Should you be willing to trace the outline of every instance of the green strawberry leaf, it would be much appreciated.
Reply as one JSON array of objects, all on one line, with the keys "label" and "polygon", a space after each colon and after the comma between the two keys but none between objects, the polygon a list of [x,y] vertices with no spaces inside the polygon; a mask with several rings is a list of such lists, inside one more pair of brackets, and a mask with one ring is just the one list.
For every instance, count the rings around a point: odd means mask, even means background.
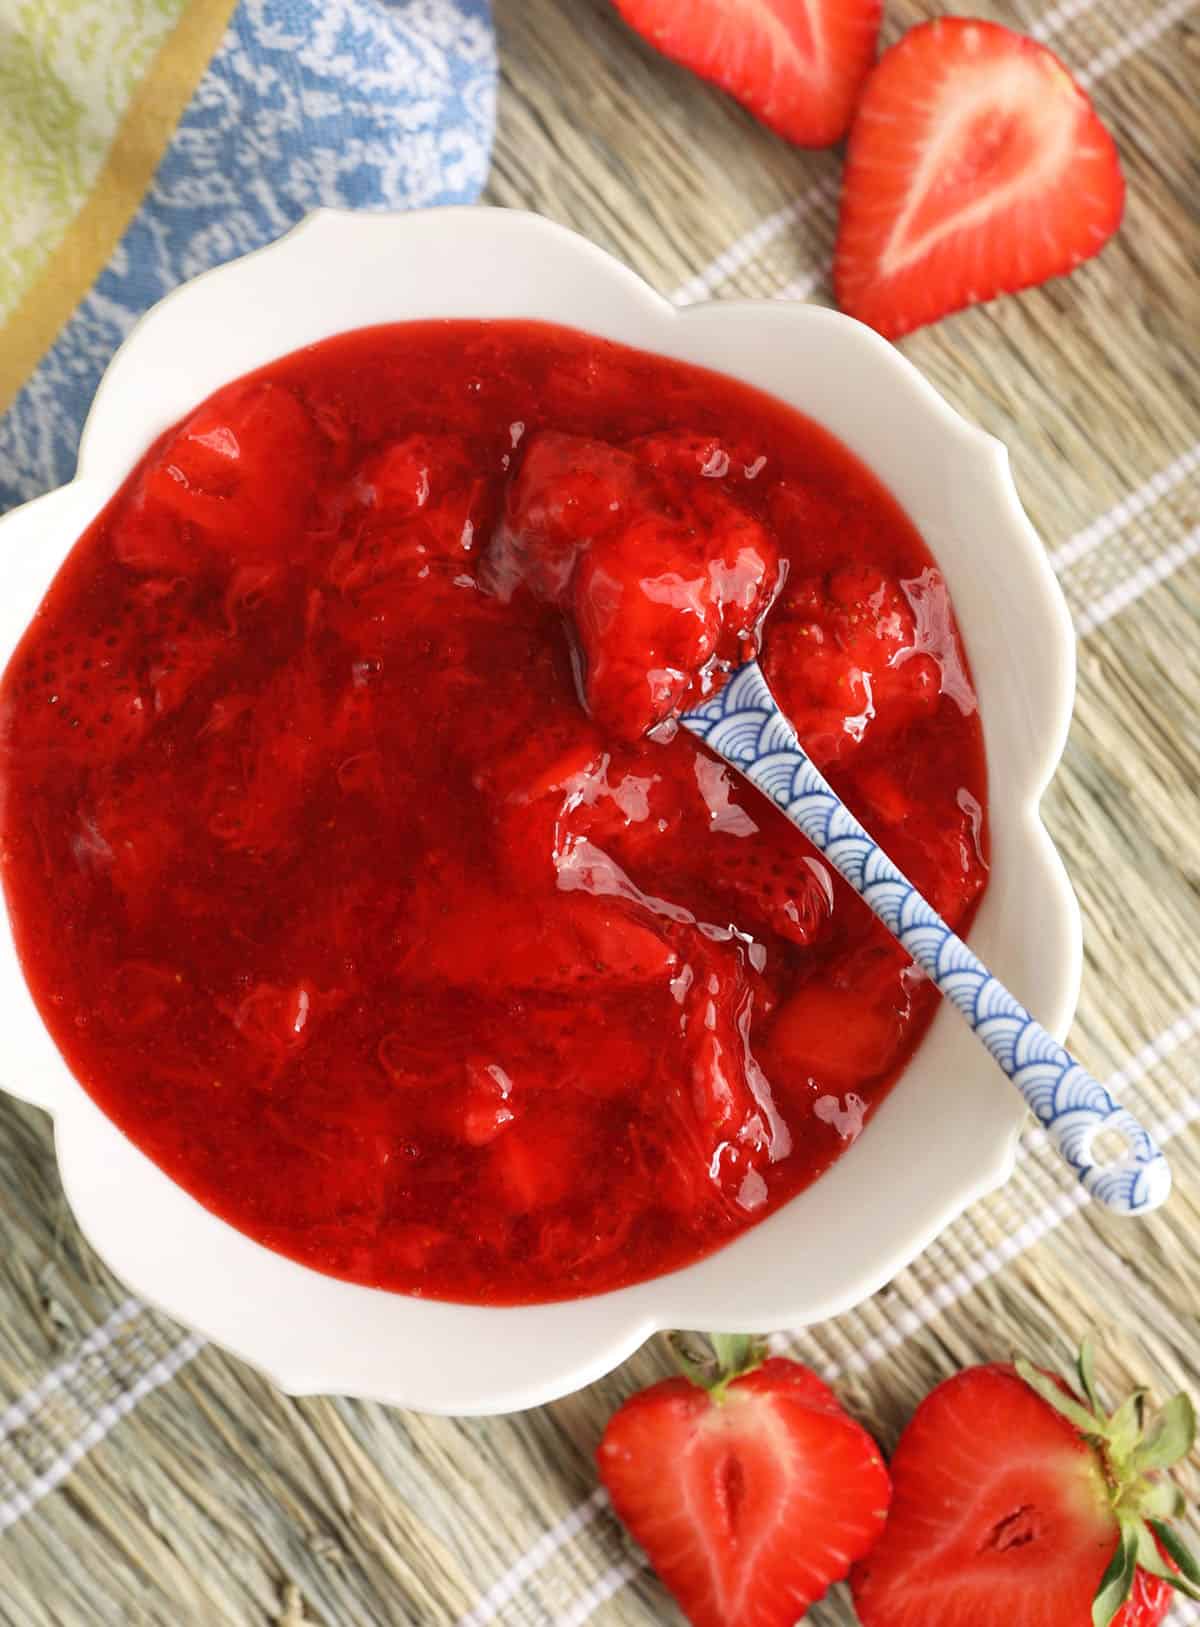
[{"label": "green strawberry leaf", "polygon": [[706,1389],[713,1383],[713,1355],[695,1336],[677,1332],[668,1335],[668,1344],[675,1362],[685,1378],[698,1387]]},{"label": "green strawberry leaf", "polygon": [[1147,1391],[1141,1387],[1127,1397],[1112,1416],[1105,1431],[1110,1462],[1118,1478],[1125,1481],[1129,1476],[1132,1457],[1142,1437]]},{"label": "green strawberry leaf", "polygon": [[1171,1480],[1163,1479],[1152,1483],[1143,1481],[1136,1482],[1129,1496],[1124,1501],[1133,1516],[1145,1519],[1154,1518],[1167,1520],[1177,1518],[1184,1512],[1185,1500],[1182,1491]]},{"label": "green strawberry leaf", "polygon": [[1169,1526],[1158,1520],[1151,1520],[1150,1525],[1169,1557],[1178,1568],[1180,1575],[1195,1587],[1200,1588],[1200,1564],[1179,1535]]},{"label": "green strawberry leaf", "polygon": [[1131,1593],[1136,1573],[1139,1542],[1137,1526],[1130,1524],[1121,1527],[1117,1545],[1112,1558],[1102,1578],[1092,1606],[1092,1627],[1109,1627]]},{"label": "green strawberry leaf", "polygon": [[1018,1358],[1015,1363],[1016,1371],[1025,1383],[1043,1400],[1084,1434],[1091,1436],[1103,1435],[1107,1430],[1102,1420],[1061,1389],[1056,1382],[1023,1358]]},{"label": "green strawberry leaf", "polygon": [[[1183,1573],[1174,1571],[1162,1558],[1150,1529],[1144,1522],[1138,1521],[1136,1525],[1138,1536],[1137,1564],[1139,1569],[1160,1579],[1185,1596],[1192,1599],[1200,1599],[1200,1587]],[[1177,1546],[1182,1547],[1181,1541],[1175,1534],[1171,1534]],[[1195,1560],[1187,1553],[1188,1562],[1195,1568]]]},{"label": "green strawberry leaf", "polygon": [[683,1375],[693,1384],[708,1391],[714,1402],[720,1402],[729,1383],[761,1366],[768,1354],[766,1342],[760,1338],[743,1334],[712,1334],[705,1336],[675,1332],[669,1336],[669,1344],[676,1363]]},{"label": "green strawberry leaf", "polygon": [[1081,1390],[1091,1410],[1099,1416],[1102,1410],[1095,1383],[1094,1372],[1094,1344],[1090,1333],[1082,1341],[1077,1361],[1077,1369]]},{"label": "green strawberry leaf", "polygon": [[[736,1375],[746,1370],[752,1359],[760,1342],[752,1336],[741,1334],[711,1334],[709,1337],[724,1375]],[[760,1355],[752,1364],[757,1365],[762,1359]]]},{"label": "green strawberry leaf", "polygon": [[1188,1456],[1194,1446],[1196,1435],[1196,1414],[1190,1398],[1181,1392],[1170,1399],[1160,1411],[1144,1437],[1132,1454],[1131,1467],[1137,1472],[1170,1468]]}]

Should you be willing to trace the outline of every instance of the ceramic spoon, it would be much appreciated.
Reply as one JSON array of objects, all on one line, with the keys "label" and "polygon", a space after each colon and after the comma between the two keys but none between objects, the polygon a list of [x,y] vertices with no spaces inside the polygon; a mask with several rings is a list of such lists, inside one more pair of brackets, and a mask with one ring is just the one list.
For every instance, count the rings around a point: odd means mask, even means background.
[{"label": "ceramic spoon", "polygon": [[[952,930],[863,828],[811,761],[774,698],[756,660],[739,667],[717,696],[681,715],[680,722],[775,803],[855,890],[961,1015],[1025,1099],[1061,1157],[1073,1169],[1089,1194],[1118,1214],[1144,1214],[1163,1204],[1172,1188],[1169,1165],[1152,1136],[1031,1015]],[[1092,1152],[1098,1134],[1113,1131],[1125,1145],[1124,1155],[1112,1161],[1097,1161]]]}]

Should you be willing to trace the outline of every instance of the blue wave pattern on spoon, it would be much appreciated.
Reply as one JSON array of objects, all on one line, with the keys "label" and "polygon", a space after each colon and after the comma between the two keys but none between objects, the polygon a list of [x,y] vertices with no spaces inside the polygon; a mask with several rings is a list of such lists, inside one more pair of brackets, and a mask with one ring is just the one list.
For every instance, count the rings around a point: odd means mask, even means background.
[{"label": "blue wave pattern on spoon", "polygon": [[[1116,1213],[1145,1214],[1163,1204],[1172,1188],[1169,1165],[1151,1135],[1032,1016],[951,929],[860,824],[811,761],[777,703],[756,660],[739,667],[717,695],[683,714],[679,721],[773,801],[848,882],[956,1008],[1020,1092],[1059,1152],[1091,1196]],[[1091,1153],[1098,1133],[1108,1130],[1122,1137],[1128,1149],[1119,1160],[1098,1164]]]}]

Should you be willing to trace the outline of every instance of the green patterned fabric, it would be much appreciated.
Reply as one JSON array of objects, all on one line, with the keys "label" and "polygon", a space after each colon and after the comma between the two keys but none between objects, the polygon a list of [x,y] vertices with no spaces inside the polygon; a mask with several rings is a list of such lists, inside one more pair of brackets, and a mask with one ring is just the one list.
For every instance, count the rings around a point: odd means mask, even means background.
[{"label": "green patterned fabric", "polygon": [[0,322],[4,321],[33,284],[94,185],[129,101],[154,55],[185,10],[188,0],[0,0]]}]

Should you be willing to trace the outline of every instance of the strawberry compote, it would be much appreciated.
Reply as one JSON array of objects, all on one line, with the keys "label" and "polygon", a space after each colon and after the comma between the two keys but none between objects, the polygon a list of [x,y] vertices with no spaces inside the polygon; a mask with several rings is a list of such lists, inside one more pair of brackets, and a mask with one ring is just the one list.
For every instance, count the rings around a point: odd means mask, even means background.
[{"label": "strawberry compote", "polygon": [[682,703],[717,684],[761,633],[766,674],[818,765],[946,917],[963,929],[985,884],[985,764],[973,693],[945,590],[928,552],[893,500],[844,448],[793,410],[730,379],[567,330],[534,324],[445,322],[362,330],[307,348],[221,390],[153,446],[62,568],[3,679],[1,840],[6,893],[24,970],[43,1017],[73,1071],[107,1114],[178,1183],[251,1237],[325,1272],[408,1293],[499,1304],[574,1296],[633,1282],[695,1260],[745,1229],[818,1176],[851,1143],[918,1043],[937,999],[879,925],[784,818],[669,719]]}]

